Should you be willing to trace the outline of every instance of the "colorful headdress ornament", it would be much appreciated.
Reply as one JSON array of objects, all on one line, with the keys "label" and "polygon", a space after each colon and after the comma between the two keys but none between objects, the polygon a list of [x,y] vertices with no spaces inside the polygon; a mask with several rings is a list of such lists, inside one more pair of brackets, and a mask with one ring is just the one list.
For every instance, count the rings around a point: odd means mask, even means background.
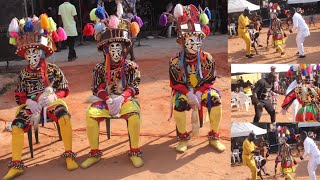
[{"label": "colorful headdress ornament", "polygon": [[59,41],[66,40],[66,36],[64,30],[60,27],[57,33],[57,28],[56,24],[51,17],[48,17],[47,14],[41,14],[39,18],[36,16],[19,19],[15,18],[14,17],[9,25],[8,31],[10,39],[9,43],[17,47],[16,54],[24,58],[26,50],[30,48],[38,48],[44,50],[45,54],[45,57],[50,57],[56,48],[54,43]]}]

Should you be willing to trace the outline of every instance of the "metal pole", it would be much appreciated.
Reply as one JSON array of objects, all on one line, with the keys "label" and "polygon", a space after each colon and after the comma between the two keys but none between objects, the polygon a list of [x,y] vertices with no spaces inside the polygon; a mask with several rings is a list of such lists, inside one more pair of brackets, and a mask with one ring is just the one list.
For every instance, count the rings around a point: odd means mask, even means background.
[{"label": "metal pole", "polygon": [[24,0],[25,9],[25,13],[26,17],[28,17],[27,4],[27,0]]},{"label": "metal pole", "polygon": [[82,26],[82,11],[81,4],[81,0],[78,1],[79,3],[78,2],[79,6],[79,13],[80,19],[79,17],[80,29],[80,40],[79,45],[83,45],[82,41],[83,42]]}]

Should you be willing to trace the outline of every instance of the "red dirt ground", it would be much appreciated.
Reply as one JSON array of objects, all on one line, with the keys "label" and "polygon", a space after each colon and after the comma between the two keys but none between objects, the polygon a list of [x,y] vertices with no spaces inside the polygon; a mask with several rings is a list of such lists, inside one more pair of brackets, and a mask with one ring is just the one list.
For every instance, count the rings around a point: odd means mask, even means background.
[{"label": "red dirt ground", "polygon": [[[23,159],[28,167],[24,175],[17,179],[74,179],[144,179],[227,179],[230,172],[230,157],[228,149],[230,149],[230,65],[227,65],[227,53],[214,54],[218,67],[217,71],[219,76],[216,85],[223,95],[223,119],[221,125],[222,142],[226,145],[227,151],[220,154],[209,147],[206,135],[209,130],[209,123],[205,124],[200,133],[200,137],[191,138],[190,148],[185,154],[178,154],[174,149],[176,144],[175,133],[175,123],[173,119],[168,123],[167,119],[169,112],[169,101],[170,91],[168,77],[168,60],[138,60],[142,76],[139,99],[142,109],[142,125],[140,145],[144,153],[145,166],[137,169],[132,166],[127,156],[127,151],[129,147],[125,122],[121,120],[112,120],[111,125],[111,139],[107,140],[104,122],[101,125],[100,134],[100,148],[103,152],[103,160],[87,170],[79,169],[71,173],[66,170],[64,161],[58,157],[63,151],[62,142],[57,142],[58,138],[57,131],[52,123],[46,124],[44,128],[40,128],[40,144],[34,145],[35,151],[35,157],[31,159],[26,135],[23,153]],[[85,112],[89,104],[85,103],[85,99],[91,94],[90,88],[92,76],[92,70],[96,62],[88,61],[90,63],[83,65],[61,67],[69,82],[71,93],[65,100],[69,107],[72,116],[73,134],[73,150],[78,153],[77,161],[79,165],[87,156],[89,148],[85,130]],[[1,120],[12,121],[17,106],[14,101],[13,88],[0,97],[0,108]],[[7,170],[6,166],[11,157],[11,134],[7,132],[0,132],[1,145],[0,152],[0,177],[4,176]],[[4,123],[0,121],[2,130]],[[191,129],[189,122],[187,127]]]}]

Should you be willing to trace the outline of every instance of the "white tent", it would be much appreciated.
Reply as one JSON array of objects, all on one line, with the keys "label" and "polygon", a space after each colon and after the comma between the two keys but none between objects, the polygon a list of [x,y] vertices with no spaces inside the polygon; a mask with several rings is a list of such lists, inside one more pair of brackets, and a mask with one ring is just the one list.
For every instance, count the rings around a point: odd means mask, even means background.
[{"label": "white tent", "polygon": [[267,134],[267,130],[256,126],[251,123],[247,122],[232,122],[231,133],[231,137],[238,137],[247,136],[252,132],[253,132],[257,135]]},{"label": "white tent", "polygon": [[288,4],[292,4],[307,3],[312,3],[320,1],[320,0],[288,0],[287,4],[288,2]]},{"label": "white tent", "polygon": [[286,72],[289,70],[290,66],[289,64],[231,64],[231,73],[266,73],[270,72],[270,68],[271,66],[275,66],[276,68],[276,72]]},{"label": "white tent", "polygon": [[228,0],[228,13],[232,13],[245,11],[243,10],[247,8],[251,11],[259,10],[260,8],[259,6],[251,3],[246,0]]},{"label": "white tent", "polygon": [[299,128],[304,127],[316,127],[320,126],[320,123],[318,122],[301,122],[297,124],[299,125],[298,126]]}]

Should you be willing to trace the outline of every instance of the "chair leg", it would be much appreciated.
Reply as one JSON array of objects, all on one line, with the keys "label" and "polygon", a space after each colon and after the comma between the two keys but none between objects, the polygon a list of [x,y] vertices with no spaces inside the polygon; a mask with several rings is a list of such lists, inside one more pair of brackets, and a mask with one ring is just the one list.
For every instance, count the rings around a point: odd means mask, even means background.
[{"label": "chair leg", "polygon": [[33,149],[32,136],[32,127],[31,127],[28,132],[28,139],[29,145],[31,156],[32,159],[34,157],[33,153]]},{"label": "chair leg", "polygon": [[40,143],[39,142],[38,133],[38,129],[33,129],[35,130],[34,134],[35,136],[36,144]]},{"label": "chair leg", "polygon": [[59,136],[59,141],[63,140],[62,139],[60,128],[60,127],[59,123],[55,123],[57,124],[57,128]]},{"label": "chair leg", "polygon": [[111,135],[110,128],[110,118],[106,118],[106,124],[107,136],[109,140]]}]

